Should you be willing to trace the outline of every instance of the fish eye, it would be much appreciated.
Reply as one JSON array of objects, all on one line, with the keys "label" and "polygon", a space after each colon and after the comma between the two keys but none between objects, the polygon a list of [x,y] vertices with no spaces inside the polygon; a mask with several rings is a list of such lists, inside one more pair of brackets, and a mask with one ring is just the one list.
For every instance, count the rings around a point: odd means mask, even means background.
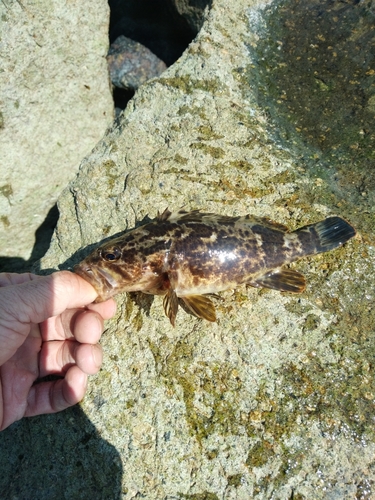
[{"label": "fish eye", "polygon": [[101,256],[104,260],[109,261],[114,261],[118,260],[121,256],[121,250],[117,247],[115,247],[109,250],[101,250]]}]

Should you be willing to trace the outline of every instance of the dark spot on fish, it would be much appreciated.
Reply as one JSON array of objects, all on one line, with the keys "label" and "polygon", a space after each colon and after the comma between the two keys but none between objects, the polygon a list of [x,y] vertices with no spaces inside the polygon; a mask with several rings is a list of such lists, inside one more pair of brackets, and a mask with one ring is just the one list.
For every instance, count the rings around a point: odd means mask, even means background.
[{"label": "dark spot on fish", "polygon": [[268,227],[256,224],[252,228],[253,233],[261,236],[262,240],[262,250],[266,255],[267,265],[271,268],[278,267],[285,262],[285,252],[281,251],[282,247],[283,247],[285,242],[284,237],[284,233],[281,231],[271,229]]},{"label": "dark spot on fish", "polygon": [[122,261],[125,263],[134,261],[135,258],[138,254],[138,249],[134,248],[125,248],[123,251],[122,257]]},{"label": "dark spot on fish", "polygon": [[176,223],[171,223],[167,221],[165,222],[160,224],[156,224],[152,223],[144,227],[148,230],[149,236],[147,237],[165,237],[167,233],[169,233],[179,227]]},{"label": "dark spot on fish", "polygon": [[[127,271],[123,266],[114,264],[110,265],[112,264],[107,263],[106,266],[106,268],[113,272],[114,272],[119,275],[125,280],[128,281],[131,275]],[[132,271],[133,273],[133,268]]]},{"label": "dark spot on fish", "polygon": [[175,229],[173,233],[173,237],[180,238],[181,238],[183,234],[183,230],[180,228],[176,228],[178,229]]},{"label": "dark spot on fish", "polygon": [[[319,240],[318,236],[314,228],[310,226],[310,227],[306,228],[306,230],[302,230],[298,231],[298,238],[303,247],[307,254],[308,253],[312,253],[316,251]],[[319,252],[319,247],[318,250]]]},{"label": "dark spot on fish", "polygon": [[166,290],[170,288],[170,279],[168,273],[164,272],[166,273],[162,273],[161,278],[161,289],[162,289]]},{"label": "dark spot on fish", "polygon": [[161,251],[165,251],[166,250],[168,246],[166,241],[162,240],[161,241],[157,241],[147,246],[142,247],[140,251],[142,255],[143,255],[147,256]]},{"label": "dark spot on fish", "polygon": [[237,254],[241,259],[245,259],[247,257],[247,253],[245,248],[243,247],[241,247],[237,250]]},{"label": "dark spot on fish", "polygon": [[147,233],[143,235],[138,238],[137,243],[138,245],[145,242],[150,240],[152,236],[148,231]]},{"label": "dark spot on fish", "polygon": [[217,240],[224,239],[228,238],[228,231],[224,229],[219,229],[221,230],[217,231]]},{"label": "dark spot on fish", "polygon": [[187,224],[188,227],[192,226],[191,227],[194,231],[195,235],[199,238],[209,238],[213,233],[213,229],[207,225],[206,224],[198,223],[191,224],[193,225]]},{"label": "dark spot on fish", "polygon": [[263,246],[270,245],[271,247],[278,246],[278,251],[284,244],[284,233],[280,231],[270,229],[264,226],[258,225],[254,225],[252,229],[253,233],[257,234],[261,236],[263,242]]},{"label": "dark spot on fish", "polygon": [[254,254],[258,251],[258,247],[259,248],[257,243],[256,240],[249,240],[245,243],[244,244],[248,254]]}]

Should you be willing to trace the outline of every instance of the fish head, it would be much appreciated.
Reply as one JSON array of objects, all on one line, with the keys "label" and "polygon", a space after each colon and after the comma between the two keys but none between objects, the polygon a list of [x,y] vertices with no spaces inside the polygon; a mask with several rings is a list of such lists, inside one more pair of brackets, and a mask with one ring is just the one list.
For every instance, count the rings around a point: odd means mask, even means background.
[{"label": "fish head", "polygon": [[126,251],[120,240],[114,240],[97,248],[86,258],[74,267],[74,272],[90,283],[99,294],[95,302],[101,302],[106,300],[116,294],[121,292],[134,290],[134,285],[139,280],[139,276],[141,272],[142,264],[134,253],[130,251]]}]

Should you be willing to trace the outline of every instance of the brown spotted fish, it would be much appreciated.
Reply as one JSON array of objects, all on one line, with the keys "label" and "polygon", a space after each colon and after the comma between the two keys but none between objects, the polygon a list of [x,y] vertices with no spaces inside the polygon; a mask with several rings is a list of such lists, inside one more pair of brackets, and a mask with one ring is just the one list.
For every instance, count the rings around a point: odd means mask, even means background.
[{"label": "brown spotted fish", "polygon": [[305,277],[298,272],[283,266],[305,256],[332,250],[340,246],[355,235],[355,229],[340,217],[330,217],[320,222],[305,226],[290,233],[287,227],[269,220],[248,215],[240,217],[222,216],[210,213],[201,213],[197,210],[187,212],[182,210],[172,213],[167,209],[153,221],[126,233],[99,247],[74,268],[75,272],[90,283],[98,293],[97,302],[101,302],[118,293],[135,291],[164,296],[164,311],[174,326],[179,302],[195,316],[210,321],[216,321],[215,308],[208,295],[245,284],[288,292],[302,292],[305,288]]}]

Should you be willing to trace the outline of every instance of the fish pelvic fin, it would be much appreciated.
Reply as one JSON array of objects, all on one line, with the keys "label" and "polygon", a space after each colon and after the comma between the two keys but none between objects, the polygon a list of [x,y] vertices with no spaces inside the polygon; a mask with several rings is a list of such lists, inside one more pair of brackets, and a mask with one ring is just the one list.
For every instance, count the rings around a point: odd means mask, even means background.
[{"label": "fish pelvic fin", "polygon": [[262,287],[276,290],[281,291],[295,293],[301,293],[305,290],[306,284],[305,277],[300,273],[291,269],[280,269],[273,271],[269,272],[262,276],[258,278],[253,282],[248,284],[257,287]]},{"label": "fish pelvic fin", "polygon": [[178,309],[178,298],[174,290],[173,289],[169,289],[167,293],[165,295],[163,301],[164,310],[166,315],[169,319],[173,327],[175,326],[175,322]]},{"label": "fish pelvic fin", "polygon": [[296,232],[302,241],[307,232],[309,234],[313,248],[309,248],[308,253],[319,253],[332,250],[342,245],[355,236],[356,232],[354,228],[350,224],[340,217],[329,217],[329,218],[314,224],[306,226],[297,230]]},{"label": "fish pelvic fin", "polygon": [[199,318],[207,320],[211,322],[215,322],[216,318],[215,307],[211,300],[205,295],[193,295],[189,296],[180,297],[180,298],[186,306],[189,311],[195,316]]}]

